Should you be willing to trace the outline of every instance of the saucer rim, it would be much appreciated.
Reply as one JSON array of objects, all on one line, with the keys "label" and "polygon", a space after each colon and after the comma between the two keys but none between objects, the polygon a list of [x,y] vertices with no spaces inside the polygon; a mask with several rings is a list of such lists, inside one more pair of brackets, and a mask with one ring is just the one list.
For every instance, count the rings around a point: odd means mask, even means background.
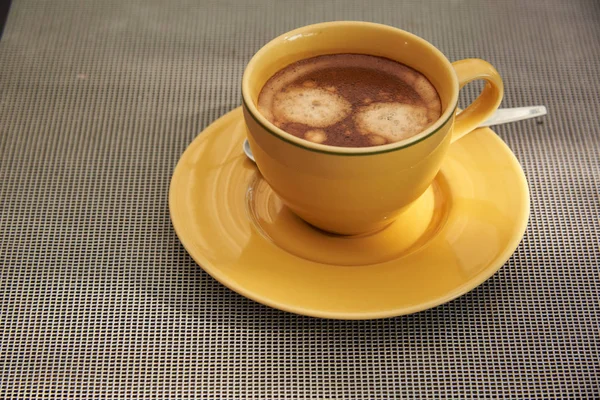
[{"label": "saucer rim", "polygon": [[522,218],[514,236],[501,253],[484,269],[468,281],[443,295],[428,301],[422,302],[412,306],[388,309],[379,311],[355,312],[326,311],[298,306],[290,305],[273,300],[258,293],[248,290],[242,285],[236,284],[234,280],[230,279],[210,261],[200,253],[195,251],[188,235],[184,234],[186,224],[180,223],[174,206],[176,195],[175,179],[180,169],[184,168],[187,151],[191,152],[194,143],[209,129],[215,129],[216,125],[224,123],[238,113],[240,119],[243,119],[241,107],[238,107],[223,115],[209,125],[190,142],[180,157],[172,174],[169,187],[169,212],[171,221],[178,238],[188,253],[197,264],[201,268],[213,278],[229,289],[249,299],[269,307],[295,314],[317,318],[343,320],[366,320],[390,318],[412,314],[430,309],[449,302],[473,290],[489,279],[503,267],[518,247],[522,240],[526,231],[530,216],[531,207],[529,186],[523,168],[510,148],[493,130],[488,127],[478,128],[478,130],[487,130],[498,144],[504,151],[509,153],[511,165],[515,171],[522,194],[521,200],[523,207],[521,212]]}]

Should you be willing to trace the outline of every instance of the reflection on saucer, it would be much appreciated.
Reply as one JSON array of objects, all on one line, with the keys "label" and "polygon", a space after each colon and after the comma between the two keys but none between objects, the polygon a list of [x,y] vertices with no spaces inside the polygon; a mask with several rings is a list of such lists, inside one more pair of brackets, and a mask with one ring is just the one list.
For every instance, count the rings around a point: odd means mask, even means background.
[{"label": "reflection on saucer", "polygon": [[405,210],[398,219],[387,227],[375,233],[357,236],[344,236],[327,233],[306,223],[286,207],[258,172],[256,177],[249,186],[246,197],[248,210],[257,230],[276,245],[288,252],[306,260],[332,265],[355,266],[375,264],[400,258],[418,250],[434,237],[446,220],[450,199],[445,179],[440,173],[431,187],[414,203]]}]

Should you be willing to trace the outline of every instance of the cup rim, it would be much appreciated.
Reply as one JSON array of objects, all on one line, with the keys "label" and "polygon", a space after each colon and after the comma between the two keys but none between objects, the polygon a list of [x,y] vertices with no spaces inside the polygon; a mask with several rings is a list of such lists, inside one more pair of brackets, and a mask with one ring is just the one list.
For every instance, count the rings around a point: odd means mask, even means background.
[{"label": "cup rim", "polygon": [[[389,152],[406,148],[418,143],[430,137],[444,127],[454,115],[458,102],[458,78],[450,62],[442,52],[426,40],[416,35],[401,29],[382,24],[360,21],[331,21],[304,26],[285,33],[271,40],[255,53],[245,68],[242,80],[242,99],[244,107],[255,122],[271,134],[291,144],[311,151],[328,154],[353,156],[364,155],[370,155]],[[305,33],[320,28],[362,26],[360,25],[398,34],[398,30],[426,47],[444,63],[451,72],[454,90],[447,108],[437,121],[429,127],[418,134],[406,139],[385,145],[365,147],[343,147],[314,143],[297,137],[279,128],[269,121],[259,112],[250,95],[250,86],[251,74],[259,60],[281,41],[299,37]]]}]

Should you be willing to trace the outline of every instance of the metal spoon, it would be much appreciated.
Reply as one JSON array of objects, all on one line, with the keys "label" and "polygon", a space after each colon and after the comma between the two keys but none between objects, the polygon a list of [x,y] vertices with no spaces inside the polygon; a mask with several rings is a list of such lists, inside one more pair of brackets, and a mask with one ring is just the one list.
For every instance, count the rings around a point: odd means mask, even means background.
[{"label": "metal spoon", "polygon": [[[480,125],[480,127],[484,127],[518,121],[542,116],[547,114],[547,110],[545,106],[530,106],[526,107],[522,107],[499,109],[487,120]],[[243,151],[250,160],[255,161],[247,139],[243,144]]]}]

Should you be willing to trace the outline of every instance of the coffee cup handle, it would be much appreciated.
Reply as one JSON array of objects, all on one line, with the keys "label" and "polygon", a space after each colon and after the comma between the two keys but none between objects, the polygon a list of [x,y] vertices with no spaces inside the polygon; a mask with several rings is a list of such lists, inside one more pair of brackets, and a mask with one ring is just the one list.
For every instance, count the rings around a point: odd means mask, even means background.
[{"label": "coffee cup handle", "polygon": [[475,129],[482,123],[488,119],[498,108],[503,97],[504,89],[502,80],[498,72],[492,65],[485,61],[480,59],[465,59],[452,63],[459,81],[459,88],[461,89],[467,84],[472,81],[481,79],[487,81],[481,93],[472,103],[459,113],[455,117],[454,129],[452,139],[453,143]]}]

